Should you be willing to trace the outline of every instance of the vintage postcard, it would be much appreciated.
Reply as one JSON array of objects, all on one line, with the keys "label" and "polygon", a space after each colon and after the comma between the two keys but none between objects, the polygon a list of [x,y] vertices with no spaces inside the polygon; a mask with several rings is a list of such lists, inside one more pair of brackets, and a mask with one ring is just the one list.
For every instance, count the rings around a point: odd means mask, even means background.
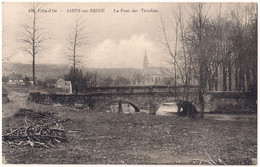
[{"label": "vintage postcard", "polygon": [[257,165],[257,47],[258,19],[257,2],[234,2],[230,3],[214,2],[179,3],[175,2],[125,2],[91,2],[2,2],[2,164],[95,164],[188,165]]}]

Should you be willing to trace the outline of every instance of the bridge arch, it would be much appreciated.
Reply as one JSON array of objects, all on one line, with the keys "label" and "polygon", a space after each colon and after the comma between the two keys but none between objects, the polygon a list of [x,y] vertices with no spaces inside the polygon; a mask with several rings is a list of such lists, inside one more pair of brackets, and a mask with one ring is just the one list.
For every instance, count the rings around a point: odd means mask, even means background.
[{"label": "bridge arch", "polygon": [[122,104],[128,104],[134,108],[135,112],[140,112],[140,108],[138,104],[135,102],[134,102],[131,100],[123,98],[115,98],[117,99],[112,99],[104,103],[101,103],[99,107],[101,111],[106,110],[104,109],[109,109],[110,106],[114,104],[119,104],[119,102],[120,100]]},{"label": "bridge arch", "polygon": [[179,100],[180,99],[170,98],[172,97],[164,99],[163,99],[156,104],[155,109],[155,114],[159,108],[165,103],[170,103],[175,102],[178,108],[178,112],[181,112],[188,109],[189,111],[190,109],[198,111],[197,106],[193,101]]},{"label": "bridge arch", "polygon": [[159,101],[155,104],[155,112],[165,103],[169,103],[176,102],[177,105],[177,101],[174,97],[170,97],[170,98],[163,99]]}]

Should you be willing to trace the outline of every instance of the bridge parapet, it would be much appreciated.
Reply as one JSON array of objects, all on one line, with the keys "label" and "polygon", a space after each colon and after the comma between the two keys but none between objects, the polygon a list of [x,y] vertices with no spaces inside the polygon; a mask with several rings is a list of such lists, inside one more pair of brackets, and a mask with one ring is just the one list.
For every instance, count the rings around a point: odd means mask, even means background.
[{"label": "bridge parapet", "polygon": [[226,92],[220,91],[218,92],[207,92],[204,96],[205,108],[204,112],[212,112],[231,113],[237,113],[256,112],[257,110],[257,104],[256,102],[257,98],[254,93],[250,92],[239,92],[235,91],[231,92]]},{"label": "bridge parapet", "polygon": [[[97,93],[138,93],[155,92],[162,93],[162,92],[166,93],[179,92],[183,92],[184,87],[182,86],[176,86],[178,87],[172,86],[160,86],[156,85],[154,86],[124,86],[106,87],[93,87],[85,89],[82,93],[82,94]],[[195,91],[196,87],[197,86],[190,86],[190,91]]]}]

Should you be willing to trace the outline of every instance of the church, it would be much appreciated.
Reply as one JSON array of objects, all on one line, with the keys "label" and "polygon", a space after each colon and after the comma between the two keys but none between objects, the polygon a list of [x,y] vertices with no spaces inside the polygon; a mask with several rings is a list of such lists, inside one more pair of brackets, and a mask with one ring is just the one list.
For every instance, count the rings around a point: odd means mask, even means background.
[{"label": "church", "polygon": [[150,67],[149,64],[147,56],[145,51],[144,61],[143,62],[142,77],[143,75],[142,85],[146,86],[151,85],[165,85],[166,80],[167,78],[165,74],[165,69],[161,67]]}]

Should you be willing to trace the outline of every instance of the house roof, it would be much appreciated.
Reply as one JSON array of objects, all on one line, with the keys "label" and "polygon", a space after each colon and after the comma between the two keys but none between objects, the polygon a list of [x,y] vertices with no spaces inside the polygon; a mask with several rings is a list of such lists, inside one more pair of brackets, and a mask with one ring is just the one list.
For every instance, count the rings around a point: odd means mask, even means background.
[{"label": "house roof", "polygon": [[56,84],[71,84],[71,81],[66,81],[63,79],[58,79],[56,82]]},{"label": "house roof", "polygon": [[9,75],[9,80],[23,80],[23,74],[17,74],[13,73]]},{"label": "house roof", "polygon": [[60,78],[60,79],[57,80],[56,83],[60,82],[64,82],[65,80]]},{"label": "house roof", "polygon": [[65,81],[66,84],[71,84],[71,81]]}]

